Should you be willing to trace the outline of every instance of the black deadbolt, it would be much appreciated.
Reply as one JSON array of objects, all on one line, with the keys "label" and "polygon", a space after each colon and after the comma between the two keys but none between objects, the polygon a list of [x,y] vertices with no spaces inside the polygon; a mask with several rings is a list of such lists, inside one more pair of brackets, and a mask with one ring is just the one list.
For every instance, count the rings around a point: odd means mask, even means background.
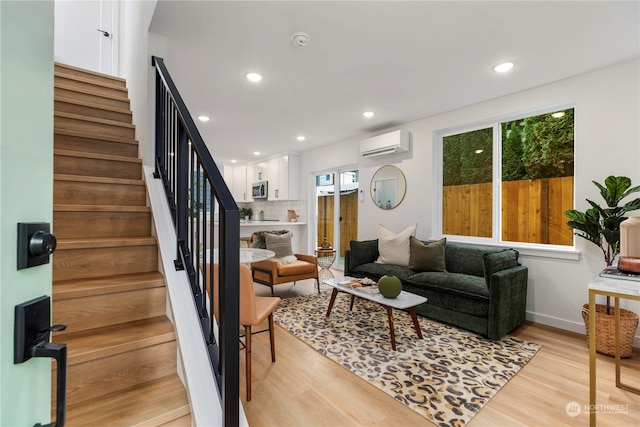
[{"label": "black deadbolt", "polygon": [[57,242],[55,236],[50,233],[50,223],[18,223],[18,264],[17,269],[22,269],[44,264],[49,263],[50,256],[56,248]]},{"label": "black deadbolt", "polygon": [[54,235],[43,231],[36,231],[31,237],[29,241],[29,251],[33,257],[39,257],[46,256],[50,254],[55,250],[57,241]]}]

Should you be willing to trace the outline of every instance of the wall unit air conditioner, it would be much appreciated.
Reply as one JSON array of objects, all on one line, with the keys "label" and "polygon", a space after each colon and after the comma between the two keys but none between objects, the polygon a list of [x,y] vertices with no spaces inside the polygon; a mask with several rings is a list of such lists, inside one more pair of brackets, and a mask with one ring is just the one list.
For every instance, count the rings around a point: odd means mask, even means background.
[{"label": "wall unit air conditioner", "polygon": [[405,130],[398,130],[392,132],[380,135],[363,140],[360,143],[360,152],[363,157],[369,157],[407,152],[410,147],[410,133]]}]

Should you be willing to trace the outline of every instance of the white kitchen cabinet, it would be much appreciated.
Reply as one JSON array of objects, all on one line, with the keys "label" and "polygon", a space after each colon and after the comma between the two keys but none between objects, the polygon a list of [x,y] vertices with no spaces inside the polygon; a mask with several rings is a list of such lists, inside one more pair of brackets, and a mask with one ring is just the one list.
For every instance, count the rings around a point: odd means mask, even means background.
[{"label": "white kitchen cabinet", "polygon": [[250,190],[251,186],[247,184],[247,166],[224,166],[223,173],[224,178],[236,202],[239,203],[251,202],[252,201],[251,193],[247,190]]},{"label": "white kitchen cabinet", "polygon": [[248,202],[252,201],[251,193],[247,192],[247,181],[246,166],[238,166],[234,167],[233,180],[233,185],[232,194],[234,195],[234,199],[238,202]]},{"label": "white kitchen cabinet", "polygon": [[256,166],[254,165],[247,165],[246,168],[246,188],[247,196],[250,200],[248,201],[253,201],[252,194],[252,188],[254,183],[258,181],[256,178]]},{"label": "white kitchen cabinet", "polygon": [[268,201],[293,200],[299,199],[299,176],[300,160],[298,155],[284,155],[267,161],[268,181]]},{"label": "white kitchen cabinet", "polygon": [[230,189],[232,188],[233,176],[233,167],[224,165],[226,166],[223,166],[223,177],[225,181],[225,182]]},{"label": "white kitchen cabinet", "polygon": [[252,174],[253,178],[251,179],[252,183],[255,182],[267,181],[270,179],[269,174],[269,162],[263,162],[252,165]]}]

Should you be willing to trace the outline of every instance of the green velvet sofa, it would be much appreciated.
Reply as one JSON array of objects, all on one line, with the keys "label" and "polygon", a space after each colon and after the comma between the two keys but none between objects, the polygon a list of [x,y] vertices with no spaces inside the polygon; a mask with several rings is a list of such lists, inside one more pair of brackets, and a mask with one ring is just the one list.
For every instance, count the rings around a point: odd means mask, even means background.
[{"label": "green velvet sofa", "polygon": [[345,251],[345,275],[355,277],[368,277],[376,281],[384,275],[394,275],[401,279],[404,290],[427,297],[428,301],[416,307],[416,311],[420,315],[472,331],[494,340],[498,340],[525,321],[528,269],[518,263],[518,252],[512,249],[493,248],[468,244],[446,243],[444,247],[444,261],[446,265],[446,271],[415,271],[404,266],[376,263],[379,255],[377,240],[351,241],[349,249]]}]

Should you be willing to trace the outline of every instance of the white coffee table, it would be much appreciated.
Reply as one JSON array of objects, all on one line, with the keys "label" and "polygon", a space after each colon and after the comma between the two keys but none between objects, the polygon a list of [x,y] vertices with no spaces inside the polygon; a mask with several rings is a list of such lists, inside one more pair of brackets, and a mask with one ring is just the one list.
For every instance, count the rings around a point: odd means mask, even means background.
[{"label": "white coffee table", "polygon": [[351,304],[351,309],[353,306],[354,297],[356,297],[375,302],[386,308],[388,317],[392,348],[396,350],[394,323],[392,312],[393,308],[397,309],[408,310],[414,324],[419,339],[423,338],[414,306],[427,302],[427,298],[409,292],[403,291],[395,298],[386,298],[379,293],[372,293],[368,292],[367,287],[360,288],[356,288],[340,283],[358,279],[348,276],[329,279],[322,281],[333,288],[326,316],[329,317],[337,296],[338,292],[344,292],[352,295]]}]

